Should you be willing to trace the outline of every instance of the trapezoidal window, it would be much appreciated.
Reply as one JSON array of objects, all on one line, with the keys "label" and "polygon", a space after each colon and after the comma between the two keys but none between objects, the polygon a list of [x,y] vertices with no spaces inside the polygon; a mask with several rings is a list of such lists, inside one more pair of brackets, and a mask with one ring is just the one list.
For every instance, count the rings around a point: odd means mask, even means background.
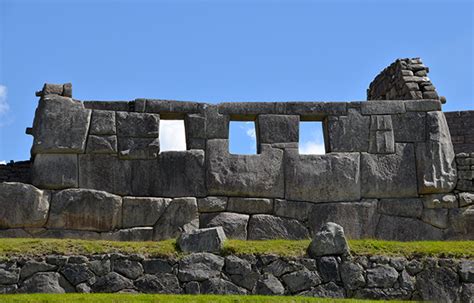
[{"label": "trapezoidal window", "polygon": [[229,132],[229,152],[232,154],[257,154],[257,144],[255,122],[253,121],[230,121]]},{"label": "trapezoidal window", "polygon": [[186,142],[185,127],[184,120],[162,120],[161,118],[160,123],[159,133],[160,147],[160,152],[167,151],[186,151]]},{"label": "trapezoidal window", "polygon": [[323,129],[323,123],[320,121],[301,121],[299,127],[299,154],[316,154],[318,155],[325,154],[325,143]]}]

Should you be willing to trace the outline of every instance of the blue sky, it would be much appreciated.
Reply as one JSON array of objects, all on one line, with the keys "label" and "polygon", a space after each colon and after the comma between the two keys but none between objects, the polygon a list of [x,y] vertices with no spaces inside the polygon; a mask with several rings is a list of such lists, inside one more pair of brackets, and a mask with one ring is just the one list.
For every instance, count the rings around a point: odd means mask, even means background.
[{"label": "blue sky", "polygon": [[[222,101],[330,101],[365,100],[367,87],[375,75],[396,58],[420,56],[431,69],[430,76],[439,93],[447,97],[446,111],[474,109],[473,52],[473,1],[467,1],[268,1],[44,1],[0,0],[0,161],[28,159],[32,138],[24,134],[25,127],[31,126],[37,102],[34,92],[40,89],[44,82],[57,83],[72,82],[74,97],[83,100],[129,100],[139,97],[162,98],[200,101],[214,103]],[[251,152],[247,128],[236,137],[237,152]],[[302,145],[318,141],[317,132],[306,136]]]}]

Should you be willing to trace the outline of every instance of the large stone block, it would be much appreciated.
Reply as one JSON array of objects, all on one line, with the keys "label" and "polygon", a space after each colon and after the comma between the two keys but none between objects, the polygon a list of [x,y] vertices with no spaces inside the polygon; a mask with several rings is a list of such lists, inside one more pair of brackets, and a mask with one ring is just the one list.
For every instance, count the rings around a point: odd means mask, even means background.
[{"label": "large stone block", "polygon": [[275,199],[274,204],[274,214],[280,217],[285,217],[299,220],[299,221],[303,222],[307,221],[308,217],[314,203],[295,201],[289,201],[282,199]]},{"label": "large stone block", "polygon": [[120,227],[122,216],[122,199],[118,196],[110,194],[106,192],[94,190],[80,189],[66,189],[53,194],[51,202],[51,208],[49,218],[47,225],[48,228],[85,230],[96,231],[109,231]]},{"label": "large stone block", "polygon": [[346,234],[349,238],[356,239],[371,238],[374,236],[379,216],[377,213],[377,200],[370,200],[362,202],[322,203],[313,205],[308,218],[308,224],[313,235],[327,222],[333,222],[342,226]]},{"label": "large stone block", "polygon": [[428,112],[426,118],[428,137],[427,142],[416,144],[416,154],[418,181],[418,191],[423,194],[432,193],[446,193],[452,191],[456,185],[457,175],[455,160],[455,156],[448,126],[444,114],[438,110],[434,112]]},{"label": "large stone block", "polygon": [[196,198],[174,198],[154,226],[154,240],[160,240],[178,237],[182,232],[189,232],[198,228],[199,226],[199,217]]},{"label": "large stone block", "polygon": [[117,149],[117,137],[113,135],[109,136],[100,136],[90,135],[88,138],[87,144],[86,153],[93,154],[117,154],[118,150]]},{"label": "large stone block", "polygon": [[372,115],[371,118],[370,130],[369,147],[369,153],[380,153],[385,154],[394,153],[395,149],[395,144],[394,137],[392,120],[390,115]]},{"label": "large stone block", "polygon": [[440,229],[432,226],[417,219],[411,218],[382,215],[377,226],[375,237],[379,239],[401,241],[437,240],[443,240],[443,231]]},{"label": "large stone block", "polygon": [[426,138],[425,126],[426,122],[426,113],[422,112],[408,112],[404,114],[392,115],[393,126],[395,139],[396,142],[424,142]]},{"label": "large stone block", "polygon": [[229,115],[223,115],[218,112],[218,107],[211,105],[206,108],[205,112],[206,120],[206,135],[208,139],[229,139],[229,123],[230,119]]},{"label": "large stone block", "polygon": [[222,226],[224,230],[227,237],[229,238],[245,240],[247,239],[247,228],[249,219],[249,215],[225,212],[219,213],[206,213],[200,215],[200,226],[201,228]]},{"label": "large stone block", "polygon": [[361,115],[359,111],[355,109],[348,109],[348,116],[331,116],[328,118],[329,148],[331,152],[368,152],[369,133],[370,117]]},{"label": "large stone block", "polygon": [[386,155],[362,153],[361,161],[362,197],[367,198],[386,198],[417,197],[415,161],[414,149],[413,144],[401,143],[396,143],[395,154]]},{"label": "large stone block", "polygon": [[116,126],[115,111],[93,110],[92,113],[91,123],[90,130],[90,135],[116,135]]},{"label": "large stone block", "polygon": [[159,127],[160,115],[156,114],[141,113],[127,112],[116,112],[117,135],[122,137],[139,137],[144,138],[146,137],[157,138],[159,134]]},{"label": "large stone block", "polygon": [[153,226],[162,215],[170,203],[172,199],[160,198],[138,197],[123,197],[123,205],[122,218],[123,222],[122,226],[125,228],[133,227],[146,226]]},{"label": "large stone block", "polygon": [[5,182],[0,184],[0,228],[40,227],[42,227],[46,222],[50,205],[49,200],[49,194],[31,185],[13,182],[11,183]]},{"label": "large stone block", "polygon": [[120,195],[126,195],[130,194],[131,188],[131,165],[129,161],[118,159],[116,156],[108,155],[89,154],[91,155],[79,155],[79,187],[82,188],[101,190]]},{"label": "large stone block", "polygon": [[273,199],[255,198],[247,198],[231,197],[228,202],[227,209],[230,212],[250,214],[256,214],[273,213]]},{"label": "large stone block", "polygon": [[157,159],[160,149],[160,143],[158,138],[145,138],[123,137],[118,137],[118,146],[119,158],[124,159]]},{"label": "large stone block", "polygon": [[299,142],[299,116],[295,115],[259,115],[257,118],[257,133],[260,143],[276,143]]},{"label": "large stone block", "polygon": [[378,203],[378,209],[379,213],[389,215],[396,216],[409,217],[420,218],[422,214],[423,208],[423,203],[420,199],[416,198],[402,199],[381,199]]},{"label": "large stone block", "polygon": [[227,197],[223,197],[209,196],[209,197],[198,199],[198,208],[200,213],[215,212],[220,212],[225,211],[227,207],[228,199]]},{"label": "large stone block", "polygon": [[78,187],[78,156],[75,154],[37,154],[34,160],[32,170],[32,184],[40,188],[49,189],[60,189],[74,187]]},{"label": "large stone block", "polygon": [[186,252],[212,252],[219,253],[223,247],[226,236],[222,227],[212,227],[210,228],[198,229],[187,232],[182,233],[178,238],[177,243],[181,251]]},{"label": "large stone block", "polygon": [[349,254],[349,248],[343,227],[333,222],[325,222],[321,227],[316,233],[312,241],[309,246],[307,251],[309,256],[313,258],[322,256],[333,255],[345,255]]},{"label": "large stone block", "polygon": [[319,202],[348,201],[360,199],[360,186],[359,153],[342,153],[322,155],[299,155],[297,150],[288,150],[285,157],[286,199],[289,200]]},{"label": "large stone block", "polygon": [[363,102],[361,105],[361,111],[363,115],[378,115],[397,114],[406,112],[405,107],[403,101],[391,101],[386,100],[382,101],[375,101]]},{"label": "large stone block", "polygon": [[70,98],[53,95],[48,95],[40,100],[35,113],[35,117],[33,125],[33,133],[34,139],[32,149],[32,154],[35,155],[39,153],[84,153],[86,146],[86,141],[91,115],[91,110],[85,109],[83,104]]},{"label": "large stone block", "polygon": [[213,139],[208,141],[207,146],[207,188],[210,194],[217,195],[242,196],[249,197],[283,197],[284,188],[283,171],[283,151],[281,150],[272,148],[263,144],[261,154],[255,155],[234,155],[229,153],[228,144],[228,140]]},{"label": "large stone block", "polygon": [[298,221],[294,219],[282,218],[269,215],[252,215],[249,221],[248,232],[248,239],[251,240],[280,239],[306,239],[309,237],[308,230]]}]

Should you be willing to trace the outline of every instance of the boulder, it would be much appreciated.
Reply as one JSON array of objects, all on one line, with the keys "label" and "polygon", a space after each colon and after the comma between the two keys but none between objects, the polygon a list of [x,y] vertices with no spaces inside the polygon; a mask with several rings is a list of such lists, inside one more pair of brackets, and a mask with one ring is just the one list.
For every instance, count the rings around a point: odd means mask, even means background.
[{"label": "boulder", "polygon": [[48,193],[38,189],[31,185],[13,182],[4,182],[0,184],[0,228],[40,227],[44,226],[46,222],[50,205]]},{"label": "boulder", "polygon": [[196,253],[187,255],[180,260],[179,263],[178,277],[180,281],[184,282],[193,281],[204,281],[211,278],[215,278],[220,277],[221,272],[224,265],[224,258],[210,253]]},{"label": "boulder", "polygon": [[0,285],[3,284],[14,284],[18,283],[19,279],[20,270],[19,269],[15,267],[10,267],[12,268],[0,268]]},{"label": "boulder", "polygon": [[210,197],[202,198],[198,199],[197,204],[198,202],[198,209],[200,213],[213,212],[221,212],[226,210],[228,198],[226,197],[208,196]]},{"label": "boulder", "polygon": [[41,98],[37,107],[33,124],[33,134],[34,138],[31,152],[34,155],[42,153],[85,153],[87,135],[91,117],[91,110],[85,109],[83,104],[70,98],[53,95],[48,95]]},{"label": "boulder", "polygon": [[61,189],[74,187],[78,187],[78,158],[76,154],[38,154],[34,159],[31,174],[32,184],[40,188],[47,189]]},{"label": "boulder", "polygon": [[291,149],[286,152],[285,159],[286,199],[299,201],[322,202],[351,201],[360,199],[360,188],[359,153],[341,153],[321,155],[299,155],[297,149]]},{"label": "boulder", "polygon": [[335,282],[340,281],[339,265],[337,260],[335,257],[331,256],[323,256],[318,259],[318,267],[321,278],[325,284],[326,283],[331,281]]},{"label": "boulder", "polygon": [[133,284],[130,280],[115,272],[110,272],[104,276],[98,277],[95,283],[91,285],[93,292],[106,293],[112,293],[120,291],[124,289],[128,289],[133,288]]},{"label": "boulder", "polygon": [[308,229],[297,220],[277,217],[270,215],[252,215],[249,221],[248,232],[248,239],[251,240],[278,239],[305,239],[309,237]]},{"label": "boulder", "polygon": [[182,289],[176,276],[172,274],[166,273],[161,273],[163,274],[153,275],[147,274],[141,277],[134,282],[134,284],[138,291],[145,293],[151,293],[174,294],[178,294],[182,293]]},{"label": "boulder", "polygon": [[282,198],[284,194],[283,163],[283,151],[266,145],[262,146],[261,153],[256,155],[235,155],[229,153],[228,140],[218,139],[208,140],[206,153],[207,157],[207,189],[211,195],[237,196],[256,197],[264,197],[269,198],[273,197]]},{"label": "boulder", "polygon": [[38,272],[46,272],[55,270],[58,266],[50,264],[44,262],[40,262],[32,260],[28,260],[21,268],[20,277],[23,280],[29,277]]},{"label": "boulder", "polygon": [[201,228],[222,226],[226,235],[228,238],[246,240],[247,238],[247,228],[249,220],[249,215],[233,213],[225,212],[218,213],[200,214],[200,226]]},{"label": "boulder", "polygon": [[266,214],[264,213],[271,214],[273,211],[273,199],[255,198],[248,198],[230,197],[228,203],[227,207],[227,211],[231,212],[249,214]]},{"label": "boulder", "polygon": [[19,293],[65,293],[65,290],[60,284],[61,277],[59,273],[55,272],[39,272],[24,281],[21,286],[18,290]]},{"label": "boulder", "polygon": [[116,135],[116,126],[115,111],[97,110],[92,110],[91,124],[89,134],[92,135]]},{"label": "boulder", "polygon": [[210,278],[202,283],[200,288],[202,294],[209,294],[232,295],[242,295],[247,294],[247,290],[243,288],[239,287],[232,283],[221,278]]},{"label": "boulder", "polygon": [[417,275],[416,282],[416,289],[419,293],[422,300],[427,301],[450,302],[459,302],[459,293],[461,285],[457,273],[450,269],[445,267],[435,267],[433,268],[427,268]]},{"label": "boulder", "polygon": [[181,251],[186,252],[220,252],[223,247],[226,236],[222,227],[212,227],[210,228],[198,229],[187,232],[182,233],[178,238],[177,243]]},{"label": "boulder", "polygon": [[49,219],[47,225],[48,228],[69,229],[97,231],[109,231],[114,229],[120,227],[121,223],[122,207],[122,198],[102,191],[83,189],[66,189],[53,194]]},{"label": "boulder", "polygon": [[367,286],[369,287],[388,288],[392,287],[397,282],[398,276],[398,272],[394,268],[387,265],[378,265],[373,268],[367,269]]},{"label": "boulder", "polygon": [[340,269],[341,274],[341,278],[345,288],[349,290],[355,290],[361,288],[365,286],[366,282],[364,275],[364,269],[361,265],[348,261],[350,262],[345,262],[341,264]]},{"label": "boulder", "polygon": [[163,214],[170,203],[172,199],[160,198],[138,197],[123,197],[123,207],[122,218],[123,222],[122,226],[125,228],[133,227],[146,226],[153,226]]},{"label": "boulder", "polygon": [[194,198],[174,198],[154,226],[154,240],[160,240],[178,237],[182,232],[188,232],[198,228],[199,226],[199,218],[196,199]]},{"label": "boulder", "polygon": [[124,258],[120,257],[113,261],[113,266],[112,266],[114,271],[126,277],[127,278],[134,280],[143,275],[144,270],[142,265],[139,261],[133,260],[123,257]]},{"label": "boulder", "polygon": [[148,274],[167,273],[172,273],[173,269],[171,264],[165,259],[147,259],[142,262],[143,268],[144,268],[144,272]]},{"label": "boulder", "polygon": [[257,271],[252,269],[252,266],[249,261],[243,259],[233,255],[225,257],[225,272],[229,275],[232,282],[239,286],[251,291],[253,290],[260,275]]},{"label": "boulder", "polygon": [[401,241],[433,240],[439,240],[443,239],[443,232],[442,230],[420,220],[412,218],[390,216],[382,215],[378,224],[375,237],[379,239]]},{"label": "boulder", "polygon": [[84,263],[80,264],[66,264],[61,270],[61,274],[74,286],[75,286],[81,283],[86,282],[95,277],[94,273],[90,270],[88,265]]},{"label": "boulder", "polygon": [[258,281],[256,287],[256,293],[260,295],[280,295],[284,294],[285,290],[285,289],[281,282],[274,276],[270,274],[264,274]]},{"label": "boulder", "polygon": [[305,296],[323,298],[344,298],[345,296],[344,288],[343,288],[339,286],[335,283],[333,282],[328,282],[330,283],[319,285],[317,286],[308,291],[303,292],[298,295],[303,296]]},{"label": "boulder", "polygon": [[99,276],[103,276],[107,274],[111,271],[111,263],[109,259],[101,259],[97,260],[93,260],[89,262],[89,267],[92,272],[96,275]]},{"label": "boulder", "polygon": [[290,293],[292,294],[307,290],[321,283],[321,280],[317,272],[306,270],[306,269],[301,270],[286,274],[282,276],[282,280],[286,285]]},{"label": "boulder", "polygon": [[345,255],[349,254],[349,247],[346,239],[344,233],[344,229],[339,225],[335,223],[329,222],[322,226],[319,232],[316,233],[313,239],[308,248],[308,255],[313,258],[322,256],[331,255]]},{"label": "boulder", "polygon": [[347,116],[329,116],[328,120],[329,144],[329,148],[331,152],[368,152],[369,133],[370,117],[361,115],[359,111],[354,108],[349,108]]}]

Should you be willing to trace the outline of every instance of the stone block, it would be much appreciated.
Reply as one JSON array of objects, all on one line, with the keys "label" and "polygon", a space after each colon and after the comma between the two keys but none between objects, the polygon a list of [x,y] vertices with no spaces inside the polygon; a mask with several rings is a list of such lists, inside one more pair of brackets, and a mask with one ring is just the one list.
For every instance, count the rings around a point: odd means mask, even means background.
[{"label": "stone block", "polygon": [[285,157],[286,200],[320,202],[347,201],[360,200],[360,184],[359,153],[343,153],[320,155],[299,155],[297,150],[287,150]]},{"label": "stone block", "polygon": [[83,104],[70,98],[63,97],[55,95],[49,95],[40,99],[38,107],[35,113],[35,118],[33,124],[33,134],[34,138],[31,152],[34,155],[41,153],[84,153],[86,146],[86,140],[91,117],[91,110],[85,109]]},{"label": "stone block", "polygon": [[345,236],[343,227],[335,223],[331,222],[327,222],[322,225],[320,230],[314,235],[313,239],[310,244],[307,251],[309,256],[313,258],[324,256],[333,255],[349,255],[349,247]]},{"label": "stone block", "polygon": [[469,206],[465,208],[459,208],[449,209],[448,218],[448,223],[449,227],[446,239],[474,240],[474,206]]},{"label": "stone block", "polygon": [[126,195],[130,194],[131,188],[131,165],[129,161],[119,159],[115,156],[109,155],[85,154],[87,155],[79,155],[79,187],[84,188],[100,190],[120,195]]},{"label": "stone block", "polygon": [[382,264],[377,266],[373,268],[367,269],[367,287],[389,288],[394,286],[397,281],[398,277],[398,272],[394,268],[387,265]]},{"label": "stone block", "polygon": [[307,221],[309,213],[310,213],[311,209],[314,204],[313,203],[294,201],[289,201],[281,199],[275,199],[274,204],[274,215],[281,217],[285,217],[295,219],[302,222]]},{"label": "stone block", "polygon": [[393,131],[387,131],[370,131],[369,148],[369,153],[378,154],[391,154],[395,152],[395,143]]},{"label": "stone block", "polygon": [[38,189],[32,185],[13,182],[4,182],[0,184],[0,228],[42,227],[46,222],[50,205],[49,198],[50,198],[48,193]]},{"label": "stone block", "polygon": [[423,204],[421,199],[415,198],[411,198],[405,199],[402,198],[398,199],[381,199],[378,203],[378,213],[394,216],[409,217],[420,218],[423,210]]},{"label": "stone block", "polygon": [[178,238],[177,243],[181,251],[186,252],[212,252],[219,253],[223,247],[226,236],[222,227],[213,227],[201,229],[198,229],[187,232],[182,233]]},{"label": "stone block", "polygon": [[326,222],[333,222],[342,226],[347,236],[353,239],[358,239],[371,238],[374,236],[379,216],[377,213],[377,200],[362,201],[364,202],[350,202],[328,203],[315,204],[309,213],[308,218],[308,225],[313,235],[323,227]]},{"label": "stone block", "polygon": [[61,280],[64,279],[58,272],[41,272],[35,274],[31,277],[27,279],[23,282],[21,287],[18,289],[18,293],[66,293],[65,289],[61,285]]},{"label": "stone block", "polygon": [[354,109],[348,109],[348,116],[331,116],[328,118],[329,148],[331,152],[368,152],[369,132],[370,118],[367,116],[362,116],[358,110]]},{"label": "stone block", "polygon": [[128,161],[122,160],[130,166],[131,180],[131,195],[136,196],[142,196],[146,197],[161,196],[158,191],[159,190],[160,182],[158,173],[159,169],[159,164],[156,158],[149,160],[132,160]]},{"label": "stone block", "polygon": [[40,188],[47,189],[60,189],[74,187],[78,187],[78,156],[74,154],[37,154],[34,160],[32,170],[32,184]]},{"label": "stone block", "polygon": [[301,120],[311,121],[323,119],[328,116],[347,116],[347,102],[285,102],[283,103],[278,103],[275,105],[277,109],[280,108],[285,108],[284,112],[289,115],[300,115]]},{"label": "stone block", "polygon": [[83,101],[84,107],[88,109],[97,110],[118,111],[122,111],[126,112],[129,111],[130,107],[130,103],[127,101],[101,101],[89,100],[87,101]]},{"label": "stone block", "polygon": [[443,239],[443,232],[442,230],[420,220],[412,218],[390,216],[382,215],[378,224],[375,237],[379,239],[401,241],[409,241],[432,240],[439,240]]},{"label": "stone block", "polygon": [[168,100],[156,99],[146,99],[146,112],[151,113],[159,113],[163,115],[166,119],[170,119],[183,118],[185,114],[194,113],[198,113],[202,111],[208,104],[195,102],[185,101]]},{"label": "stone block", "polygon": [[200,213],[215,212],[221,212],[226,210],[227,206],[228,198],[226,197],[208,196],[210,197],[202,198],[198,199],[198,208]]},{"label": "stone block", "polygon": [[213,139],[208,141],[207,146],[207,187],[209,194],[216,195],[256,197],[276,197],[280,198],[284,196],[283,163],[283,151],[281,150],[272,148],[266,145],[262,146],[261,154],[255,155],[234,155],[229,153],[228,144],[228,140]]},{"label": "stone block", "polygon": [[448,209],[424,209],[422,215],[421,219],[426,223],[427,223],[435,227],[444,229],[448,227]]},{"label": "stone block", "polygon": [[256,125],[258,137],[260,143],[278,143],[299,142],[299,116],[295,115],[264,115],[258,115]]},{"label": "stone block", "polygon": [[49,218],[47,224],[47,228],[70,229],[96,231],[109,231],[120,227],[122,216],[122,199],[118,196],[110,194],[106,192],[94,190],[80,189],[66,189],[53,194],[51,204]]},{"label": "stone block", "polygon": [[396,143],[395,154],[374,154],[362,153],[361,162],[361,187],[362,197],[367,198],[392,198],[413,197],[417,197],[415,161],[414,149],[413,144],[401,143]]},{"label": "stone block", "polygon": [[[185,123],[186,139],[206,139],[206,119],[204,116],[196,114],[188,114],[187,116],[186,114],[184,121]],[[189,146],[188,142],[187,141],[187,146]]]},{"label": "stone block", "polygon": [[206,213],[200,215],[200,227],[203,228],[222,226],[227,237],[233,239],[247,240],[247,228],[249,219],[249,215],[224,212],[220,213]]},{"label": "stone block", "polygon": [[227,211],[231,212],[249,214],[266,214],[264,213],[271,214],[273,211],[273,199],[253,198],[248,198],[230,197],[228,203],[227,207]]},{"label": "stone block", "polygon": [[252,215],[249,221],[248,232],[248,240],[284,239],[307,239],[309,236],[307,228],[298,221],[294,219],[281,218],[270,215]]},{"label": "stone block", "polygon": [[403,101],[391,101],[386,100],[382,101],[373,101],[363,102],[361,105],[361,113],[364,115],[386,115],[404,113],[406,112],[405,107]]},{"label": "stone block", "polygon": [[122,137],[118,137],[118,144],[119,158],[124,159],[144,160],[157,158],[160,150],[160,143],[158,138],[144,138]]},{"label": "stone block", "polygon": [[470,193],[467,192],[463,193],[459,193],[459,207],[464,207],[469,205],[474,204],[474,193]]},{"label": "stone block", "polygon": [[274,276],[270,274],[265,274],[261,276],[261,277],[257,282],[256,289],[256,293],[260,295],[283,295],[285,291],[285,289],[281,282]]},{"label": "stone block", "polygon": [[197,206],[196,198],[184,197],[186,198],[177,198],[173,199],[163,214],[158,220],[154,226],[154,240],[163,240],[177,237],[183,232],[189,232],[199,227],[199,216]]},{"label": "stone block", "polygon": [[145,226],[153,226],[162,215],[170,203],[172,199],[161,198],[139,197],[123,197],[123,205],[122,218],[123,222],[122,225],[124,228]]},{"label": "stone block", "polygon": [[100,236],[100,240],[115,241],[152,241],[153,239],[154,230],[153,227],[134,227],[132,228],[128,228],[110,232],[102,232]]},{"label": "stone block", "polygon": [[91,124],[89,134],[92,135],[116,135],[116,126],[115,111],[93,110],[92,113]]},{"label": "stone block", "polygon": [[418,181],[418,191],[422,194],[451,192],[455,187],[457,179],[457,174],[455,160],[455,156],[447,123],[443,113],[441,112],[427,112],[427,125],[428,139],[426,143],[418,143],[416,146],[416,157]]},{"label": "stone block", "polygon": [[91,154],[117,154],[118,151],[117,146],[117,137],[113,135],[109,136],[100,136],[90,135],[87,142],[86,153]]},{"label": "stone block", "polygon": [[160,115],[156,114],[141,113],[127,112],[117,112],[116,115],[117,135],[121,137],[157,138],[159,134],[159,127]]},{"label": "stone block", "polygon": [[203,252],[205,253],[196,253],[187,255],[180,259],[178,266],[179,270],[178,273],[178,277],[181,282],[196,281],[204,281],[208,279],[213,278],[220,277],[222,269],[224,265],[224,258],[213,254]]},{"label": "stone block", "polygon": [[430,208],[428,209],[439,208],[457,208],[458,206],[458,201],[455,195],[453,194],[430,194],[432,195],[427,195],[423,196],[423,202],[424,208]]},{"label": "stone block", "polygon": [[441,111],[441,102],[438,100],[410,100],[404,102],[405,104],[405,108],[407,112],[414,112],[419,111],[423,112],[432,111]]},{"label": "stone block", "polygon": [[230,119],[229,115],[223,115],[218,112],[218,107],[212,105],[207,107],[205,112],[206,120],[206,135],[208,139],[229,139],[229,123]]},{"label": "stone block", "polygon": [[392,117],[394,132],[395,142],[424,142],[426,138],[425,126],[426,122],[426,113],[422,112],[408,112],[404,114],[393,115]]}]

